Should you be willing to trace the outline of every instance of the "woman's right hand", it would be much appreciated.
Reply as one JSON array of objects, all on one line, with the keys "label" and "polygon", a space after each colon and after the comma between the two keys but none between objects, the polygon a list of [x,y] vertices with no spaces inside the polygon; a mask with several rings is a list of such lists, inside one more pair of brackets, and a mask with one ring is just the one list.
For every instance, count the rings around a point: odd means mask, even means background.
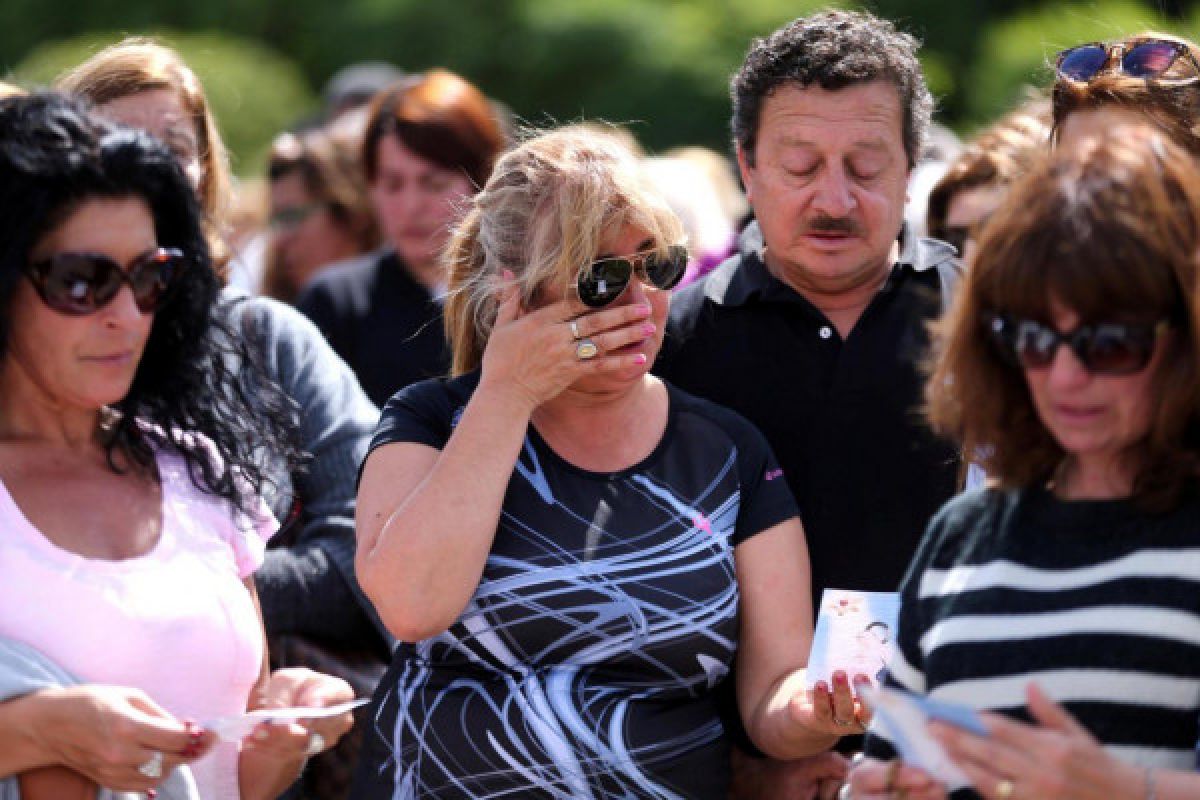
[{"label": "woman's right hand", "polygon": [[919,768],[904,764],[898,760],[883,761],[866,757],[851,768],[848,783],[850,789],[848,796],[854,800],[894,800],[898,797],[903,797],[907,800],[944,800],[948,795],[944,785]]},{"label": "woman's right hand", "polygon": [[[178,765],[192,762],[206,753],[216,741],[215,735],[175,718],[138,689],[100,685],[81,685],[59,689],[45,690],[21,699],[30,701],[33,722],[29,732],[53,763],[68,767],[102,786],[116,790],[144,792],[157,786],[168,773]],[[138,768],[154,760],[155,753],[162,753],[161,776],[144,775]]]},{"label": "woman's right hand", "polygon": [[[644,364],[647,358],[641,353],[611,354],[613,350],[655,335],[655,326],[649,320],[651,309],[649,305],[621,305],[589,312],[577,302],[563,300],[526,313],[521,309],[517,287],[512,283],[504,289],[494,326],[483,356],[480,387],[500,387],[513,392],[531,410],[556,396],[581,377],[590,374],[609,372]],[[583,360],[577,356],[576,331],[580,339],[590,339],[600,351],[594,358]]]}]

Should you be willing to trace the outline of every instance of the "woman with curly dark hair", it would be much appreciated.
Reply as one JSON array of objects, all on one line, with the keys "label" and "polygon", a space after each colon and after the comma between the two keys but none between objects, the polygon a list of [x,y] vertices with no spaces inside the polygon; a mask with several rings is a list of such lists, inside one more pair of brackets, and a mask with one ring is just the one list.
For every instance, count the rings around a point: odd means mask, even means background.
[{"label": "woman with curly dark hair", "polygon": [[26,798],[94,794],[96,787],[149,792],[180,764],[189,766],[202,797],[273,797],[294,779],[307,754],[331,745],[351,725],[348,713],[312,723],[262,726],[248,743],[220,740],[200,723],[262,706],[326,705],[352,696],[343,681],[303,670],[268,673],[252,574],[262,562],[265,541],[279,527],[260,496],[268,481],[255,455],[280,433],[262,424],[253,399],[224,365],[232,337],[209,335],[219,290],[193,192],[171,152],[143,134],[110,126],[57,94],[0,100],[0,532],[0,638],[34,650],[83,683],[70,688],[44,689],[0,703],[0,776],[16,776]]}]

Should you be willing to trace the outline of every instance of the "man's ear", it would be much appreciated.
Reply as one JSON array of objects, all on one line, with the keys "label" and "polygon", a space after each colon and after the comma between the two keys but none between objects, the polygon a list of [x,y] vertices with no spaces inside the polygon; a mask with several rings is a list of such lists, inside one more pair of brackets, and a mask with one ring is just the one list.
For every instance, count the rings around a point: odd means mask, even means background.
[{"label": "man's ear", "polygon": [[736,155],[738,167],[747,202],[753,203],[752,187],[753,183],[753,176],[755,167],[750,164],[750,160],[740,143],[736,148]]}]

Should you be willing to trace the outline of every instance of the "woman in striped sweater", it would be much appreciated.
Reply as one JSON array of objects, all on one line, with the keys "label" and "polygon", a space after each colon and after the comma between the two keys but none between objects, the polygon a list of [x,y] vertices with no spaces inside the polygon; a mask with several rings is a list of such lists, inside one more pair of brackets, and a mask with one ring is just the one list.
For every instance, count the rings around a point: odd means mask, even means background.
[{"label": "woman in striped sweater", "polygon": [[[1037,169],[1018,186],[986,230],[959,302],[940,326],[941,351],[928,387],[929,414],[940,431],[958,437],[969,452],[984,452],[992,486],[956,497],[934,519],[901,588],[903,601],[890,685],[984,710],[989,737],[973,737],[941,725],[934,729],[971,780],[987,800],[1046,798],[1159,798],[1197,796],[1193,764],[1200,700],[1200,340],[1195,295],[1200,234],[1200,176],[1191,157],[1157,132],[1125,129],[1120,137],[1098,139]],[[893,768],[891,743],[874,735],[851,783],[853,797],[945,797],[945,789],[912,767]]]}]

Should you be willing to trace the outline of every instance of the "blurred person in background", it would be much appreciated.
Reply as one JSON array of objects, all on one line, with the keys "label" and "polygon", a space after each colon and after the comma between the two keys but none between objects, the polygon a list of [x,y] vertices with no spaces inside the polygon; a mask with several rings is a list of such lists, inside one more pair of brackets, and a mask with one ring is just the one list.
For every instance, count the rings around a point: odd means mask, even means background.
[{"label": "blurred person in background", "polygon": [[643,169],[680,218],[686,230],[690,257],[688,268],[679,286],[684,286],[704,276],[734,252],[739,226],[748,209],[728,160],[708,148],[690,147],[667,152],[664,156],[643,158]]},{"label": "blurred person in background", "polygon": [[[1196,295],[1200,238],[1200,173],[1192,155],[1143,122],[1066,147],[1017,184],[985,230],[959,301],[937,328],[938,357],[927,387],[932,422],[981,457],[992,484],[954,498],[935,516],[903,586],[900,619],[888,682],[904,690],[985,710],[986,737],[938,723],[931,728],[976,787],[953,796],[1006,800],[1134,800],[1196,797],[1200,776],[1193,772],[1200,707],[1200,408],[1200,308]],[[867,760],[855,768],[848,794],[857,800],[944,798],[945,788],[912,766],[896,768],[891,743],[871,732]]]},{"label": "blurred person in background", "polygon": [[1053,139],[1057,146],[1072,149],[1086,139],[1129,125],[1137,126],[1149,122],[1165,132],[1180,146],[1200,158],[1200,48],[1191,41],[1171,35],[1145,32],[1111,43],[1088,43],[1064,50],[1056,59],[1056,78],[1052,89]]},{"label": "blurred person in background", "polygon": [[979,232],[990,216],[1000,205],[1009,187],[1039,159],[1049,153],[1050,109],[1048,102],[1042,100],[1008,114],[974,138],[950,164],[946,172],[930,192],[927,205],[927,235],[954,245],[962,262],[969,264],[973,256]]},{"label": "blurred person in background", "polygon": [[[202,728],[205,722],[266,706],[325,706],[354,697],[346,682],[304,670],[268,672],[262,624],[252,577],[278,524],[261,498],[270,478],[255,457],[260,446],[290,456],[287,400],[267,381],[252,402],[273,414],[257,414],[221,356],[222,339],[209,334],[218,293],[193,189],[168,149],[149,136],[91,117],[79,101],[45,93],[0,100],[0,531],[0,636],[4,636],[4,694],[0,709],[0,776],[17,775],[25,798],[95,797],[97,786],[150,793],[176,766],[188,765],[200,798],[273,798],[295,778],[307,757],[330,747],[353,723],[348,713],[309,722],[260,725],[242,742]],[[37,660],[68,675],[13,698],[10,669]],[[23,646],[24,659],[13,659],[14,643]]]},{"label": "blurred person in background", "polygon": [[415,381],[447,373],[450,355],[442,328],[442,302],[447,280],[438,259],[459,209],[486,181],[495,160],[506,144],[502,129],[486,96],[466,80],[445,70],[434,70],[405,80],[379,94],[371,103],[362,149],[363,168],[386,250],[326,268],[301,295],[296,305],[315,322],[334,348],[354,371],[367,394],[378,405],[384,404],[396,391]]},{"label": "blurred person in background", "polygon": [[[355,480],[378,414],[347,367],[308,319],[293,309],[270,298],[252,297],[226,286],[215,311],[226,329],[245,341],[255,366],[281,387],[299,410],[298,441],[310,459],[298,470],[269,452],[262,452],[263,468],[272,478],[265,500],[285,528],[273,539],[262,568],[255,575],[272,654],[278,665],[318,663],[308,650],[328,651],[333,658],[319,662],[331,668],[352,658],[357,667],[336,670],[361,693],[371,690],[382,671],[391,641],[359,587],[353,568],[355,545],[353,530]],[[206,221],[206,239],[223,249],[222,236],[230,182],[224,148],[199,80],[174,50],[147,39],[129,39],[104,49],[60,78],[59,87],[88,99],[104,116],[146,130],[169,145],[198,192]],[[246,393],[254,394],[253,372],[234,362],[227,368],[247,376]],[[350,758],[356,739],[349,736],[336,757]],[[213,262],[219,280],[227,274]]]},{"label": "blurred person in background", "polygon": [[315,129],[307,131],[281,134],[273,143],[268,164],[270,212],[267,258],[261,293],[285,303],[293,303],[299,292],[322,267],[377,249],[381,240],[358,163],[359,143],[351,136],[339,141],[331,130]]},{"label": "blurred person in background", "polygon": [[335,121],[345,113],[365,108],[378,93],[404,80],[407,76],[405,72],[392,64],[380,61],[354,63],[341,67],[327,81],[322,90],[325,120],[327,125]]}]

